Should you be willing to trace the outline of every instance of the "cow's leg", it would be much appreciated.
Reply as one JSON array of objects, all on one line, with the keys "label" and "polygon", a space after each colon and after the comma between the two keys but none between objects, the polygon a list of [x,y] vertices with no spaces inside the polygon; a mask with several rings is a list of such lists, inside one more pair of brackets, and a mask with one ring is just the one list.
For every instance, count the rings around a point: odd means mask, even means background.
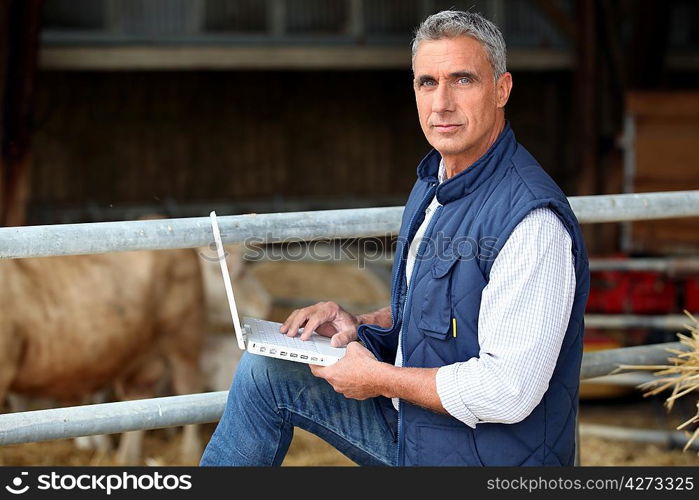
[{"label": "cow's leg", "polygon": [[137,465],[140,463],[144,431],[140,430],[122,433],[121,436],[116,456],[116,462],[120,465]]},{"label": "cow's leg", "polygon": [[16,412],[25,412],[30,410],[29,403],[26,397],[19,394],[12,393],[8,393],[5,397],[5,407],[6,411],[15,413]]},{"label": "cow's leg", "polygon": [[[3,356],[3,361],[0,365],[0,409],[4,408],[10,387],[16,375],[20,361],[21,355],[21,343],[15,335],[10,335],[0,329],[0,352]],[[0,465],[3,465],[3,460],[0,455]]]},{"label": "cow's leg", "polygon": [[[201,374],[199,366],[203,342],[206,330],[206,304],[198,256],[194,252],[184,251],[171,251],[158,262],[164,266],[165,281],[166,285],[162,291],[162,299],[158,304],[158,311],[155,325],[159,336],[163,341],[163,347],[170,370],[172,387],[174,394],[181,395],[200,392],[202,387]],[[197,464],[201,455],[202,447],[196,426],[186,426],[181,443],[181,461],[187,464]]]},{"label": "cow's leg", "polygon": [[[94,450],[100,455],[104,455],[112,451],[112,443],[109,435],[101,435],[82,436],[75,438],[74,442],[77,449],[86,450]],[[99,391],[89,396],[84,397],[81,402],[83,404],[98,404],[107,402],[109,399],[107,391],[103,390],[104,391]]]},{"label": "cow's leg", "polygon": [[[127,375],[118,380],[114,385],[115,395],[121,401],[150,398],[154,397],[158,383],[164,379],[166,370],[165,363],[162,358],[148,358],[141,364]],[[116,462],[121,465],[138,465],[142,459],[142,447],[144,431],[140,430],[122,433],[116,455]]]},{"label": "cow's leg", "polygon": [[[190,394],[201,391],[201,374],[198,364],[198,359],[193,359],[189,356],[172,356],[170,360],[172,369],[172,380],[174,393],[177,395]],[[184,464],[191,465],[195,465],[199,462],[203,449],[202,443],[199,434],[199,426],[195,424],[184,426],[180,452],[181,459]]]},{"label": "cow's leg", "polygon": [[82,436],[75,438],[74,442],[77,449],[84,450],[93,450],[100,454],[106,454],[112,450],[112,443],[107,435],[95,435],[91,436]]},{"label": "cow's leg", "polygon": [[17,373],[21,359],[22,349],[22,343],[19,336],[10,331],[6,331],[0,327],[0,353],[2,353],[3,360],[0,364],[0,408],[4,408],[6,404],[9,391]]}]

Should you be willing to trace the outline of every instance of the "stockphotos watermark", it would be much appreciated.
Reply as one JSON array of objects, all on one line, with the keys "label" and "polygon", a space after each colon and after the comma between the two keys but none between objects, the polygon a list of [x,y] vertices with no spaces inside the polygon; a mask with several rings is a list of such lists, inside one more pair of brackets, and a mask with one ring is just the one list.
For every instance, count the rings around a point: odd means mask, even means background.
[{"label": "stockphotos watermark", "polygon": [[[317,262],[356,262],[359,268],[364,268],[367,263],[385,263],[399,248],[405,248],[407,240],[387,234],[379,237],[336,239],[322,239],[310,241],[295,239],[281,239],[269,234],[263,237],[252,237],[232,246],[227,244],[226,257],[232,255],[228,249],[235,248],[239,258],[252,262],[269,261],[277,262],[281,261],[294,262],[304,261]],[[476,238],[469,236],[453,236],[438,232],[430,237],[422,239],[419,248],[408,247],[412,257],[418,260],[438,260],[451,261],[455,259],[466,260],[494,261],[499,251],[498,238],[490,236]],[[217,263],[218,257],[215,243],[211,242],[206,250],[199,253],[203,260]]]},{"label": "stockphotos watermark", "polygon": [[31,491],[76,492],[81,491],[100,492],[110,496],[113,492],[138,491],[160,491],[164,492],[185,491],[192,489],[192,475],[185,474],[162,473],[158,471],[152,471],[142,473],[125,471],[106,473],[102,472],[78,473],[53,471],[31,477],[28,471],[20,471],[5,487],[6,492],[19,496]]}]

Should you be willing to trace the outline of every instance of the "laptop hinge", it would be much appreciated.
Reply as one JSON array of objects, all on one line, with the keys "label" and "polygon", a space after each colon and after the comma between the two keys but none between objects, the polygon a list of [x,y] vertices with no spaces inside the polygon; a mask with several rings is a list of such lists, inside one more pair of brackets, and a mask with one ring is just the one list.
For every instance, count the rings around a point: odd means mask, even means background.
[{"label": "laptop hinge", "polygon": [[243,340],[247,346],[247,343],[248,337],[251,332],[251,328],[249,325],[245,324],[243,324],[242,327],[242,332]]}]

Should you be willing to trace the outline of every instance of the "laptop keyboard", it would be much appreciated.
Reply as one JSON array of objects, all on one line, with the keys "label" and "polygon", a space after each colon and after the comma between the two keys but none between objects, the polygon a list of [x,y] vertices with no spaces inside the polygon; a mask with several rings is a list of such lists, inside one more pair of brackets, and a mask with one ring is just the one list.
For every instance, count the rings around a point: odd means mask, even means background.
[{"label": "laptop keyboard", "polygon": [[314,342],[300,340],[300,336],[290,337],[279,332],[279,324],[270,322],[255,322],[255,326],[254,329],[257,339],[262,342],[269,343],[284,347],[299,349],[315,352],[319,352]]}]

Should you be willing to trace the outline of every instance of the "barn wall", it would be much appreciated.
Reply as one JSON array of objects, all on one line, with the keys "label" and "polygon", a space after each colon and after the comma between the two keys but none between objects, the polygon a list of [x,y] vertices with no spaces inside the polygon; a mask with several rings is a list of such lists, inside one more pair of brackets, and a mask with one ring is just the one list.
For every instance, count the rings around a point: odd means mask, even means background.
[{"label": "barn wall", "polygon": [[[350,206],[356,198],[382,199],[389,203],[404,199],[413,183],[416,163],[429,150],[417,122],[409,72],[393,71],[341,72],[155,72],[151,73],[57,72],[42,72],[38,78],[34,169],[32,175],[32,206],[78,206],[89,202],[97,206],[124,203],[156,203],[169,198],[181,203],[200,201],[243,201],[257,199],[302,198],[335,200],[337,207]],[[507,111],[518,138],[565,187],[574,189],[567,145],[569,134],[567,74],[525,74],[515,76],[515,90]]]},{"label": "barn wall", "polygon": [[[652,92],[631,92],[627,97],[627,110],[635,124],[635,136],[633,140],[633,165],[628,173],[631,183],[628,187],[632,192],[653,192],[695,190],[699,189],[699,170],[696,159],[696,143],[699,136],[699,91],[667,92],[656,91]],[[699,218],[681,218],[655,221],[644,221],[631,223],[629,250],[634,252],[654,254],[662,253],[695,255],[699,248]]]}]

